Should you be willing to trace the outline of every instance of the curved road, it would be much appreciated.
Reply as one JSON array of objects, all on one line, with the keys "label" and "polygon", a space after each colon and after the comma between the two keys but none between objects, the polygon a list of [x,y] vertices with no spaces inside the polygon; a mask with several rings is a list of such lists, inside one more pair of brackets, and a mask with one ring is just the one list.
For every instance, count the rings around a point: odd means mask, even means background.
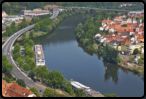
[{"label": "curved road", "polygon": [[[35,87],[39,90],[37,91],[42,90],[42,92],[39,92],[39,93],[42,98],[43,92],[44,91],[46,87],[40,84],[38,84],[34,82],[28,77],[27,76],[27,75],[22,72],[21,72],[20,68],[16,65],[12,57],[11,52],[12,45],[13,45],[16,39],[24,33],[25,33],[30,30],[33,29],[34,25],[34,24],[25,28],[27,30],[22,29],[17,32],[15,33],[17,34],[13,34],[2,46],[2,54],[7,56],[7,60],[8,59],[10,63],[13,63],[13,67],[12,74],[14,76],[18,79],[23,79],[25,81],[26,85],[28,88]],[[59,10],[55,10],[54,9],[53,14],[50,18],[53,20],[58,16]]]}]

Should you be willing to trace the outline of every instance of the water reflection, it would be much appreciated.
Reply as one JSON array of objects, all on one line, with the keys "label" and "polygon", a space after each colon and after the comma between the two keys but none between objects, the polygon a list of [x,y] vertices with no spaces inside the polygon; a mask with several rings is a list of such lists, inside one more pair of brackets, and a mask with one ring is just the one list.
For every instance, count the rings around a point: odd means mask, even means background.
[{"label": "water reflection", "polygon": [[105,81],[110,79],[111,77],[113,82],[114,81],[116,85],[119,79],[118,76],[119,73],[118,72],[119,66],[118,66],[114,64],[110,64],[103,60],[102,59],[105,69],[106,67],[105,72],[105,76],[104,74]]},{"label": "water reflection", "polygon": [[84,52],[86,52],[88,55],[93,56],[93,52],[90,51],[84,48],[83,44],[82,44],[78,42],[78,47],[82,48]]}]

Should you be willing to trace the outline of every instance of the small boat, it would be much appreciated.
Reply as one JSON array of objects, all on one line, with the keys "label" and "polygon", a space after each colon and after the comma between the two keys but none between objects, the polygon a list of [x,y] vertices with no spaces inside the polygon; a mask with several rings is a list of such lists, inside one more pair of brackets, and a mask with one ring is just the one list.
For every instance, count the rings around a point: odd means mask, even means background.
[{"label": "small boat", "polygon": [[107,67],[106,68],[107,70]]}]

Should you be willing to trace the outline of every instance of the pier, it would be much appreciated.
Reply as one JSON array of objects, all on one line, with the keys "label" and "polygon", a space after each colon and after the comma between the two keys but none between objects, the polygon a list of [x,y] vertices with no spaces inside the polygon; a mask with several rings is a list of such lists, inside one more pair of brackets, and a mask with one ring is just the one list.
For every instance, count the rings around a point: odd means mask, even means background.
[{"label": "pier", "polygon": [[101,93],[92,89],[91,88],[84,85],[76,81],[71,80],[71,83],[72,87],[74,90],[83,89],[83,90],[86,94],[86,96],[100,97],[104,97]]}]

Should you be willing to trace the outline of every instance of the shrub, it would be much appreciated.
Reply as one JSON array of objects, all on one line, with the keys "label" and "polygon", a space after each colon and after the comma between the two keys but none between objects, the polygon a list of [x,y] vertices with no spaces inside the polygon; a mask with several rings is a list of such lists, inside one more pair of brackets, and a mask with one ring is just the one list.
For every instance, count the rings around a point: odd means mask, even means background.
[{"label": "shrub", "polygon": [[140,72],[136,69],[133,69],[133,72],[139,73]]},{"label": "shrub", "polygon": [[136,49],[134,49],[133,54],[135,55],[139,53],[139,51],[136,47]]},{"label": "shrub", "polygon": [[11,74],[8,72],[6,72],[5,75],[6,76],[10,79],[13,78]]},{"label": "shrub", "polygon": [[8,83],[10,83],[10,79],[6,76],[2,78],[4,79],[2,80],[4,80]]}]

